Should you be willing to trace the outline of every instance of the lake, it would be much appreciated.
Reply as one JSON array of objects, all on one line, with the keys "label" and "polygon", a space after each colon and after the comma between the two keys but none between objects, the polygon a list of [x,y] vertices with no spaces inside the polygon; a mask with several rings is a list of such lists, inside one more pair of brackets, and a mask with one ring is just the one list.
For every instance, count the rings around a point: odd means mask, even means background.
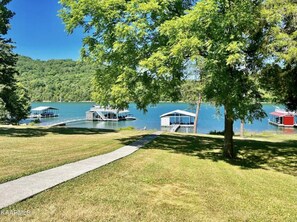
[{"label": "lake", "polygon": [[[135,104],[130,104],[129,111],[138,119],[134,121],[104,122],[96,122],[88,121],[78,122],[67,125],[67,126],[72,127],[95,128],[104,128],[113,129],[131,126],[137,129],[144,129],[142,128],[158,130],[160,129],[160,115],[177,109],[190,111],[191,112],[195,112],[195,110],[185,103],[159,103],[158,105],[149,107],[147,113],[137,110]],[[59,118],[42,119],[41,125],[46,125],[67,120],[76,119],[84,119],[86,113],[94,103],[84,102],[66,103],[60,102],[58,103],[46,102],[40,103],[32,103],[32,108],[40,106],[52,106],[59,109]],[[207,103],[202,103],[200,111],[198,125],[198,132],[206,134],[212,131],[223,131],[224,127],[223,108],[219,109],[219,114],[214,106]],[[268,116],[261,121],[256,120],[251,124],[245,124],[245,130],[255,132],[269,131],[280,132],[292,132],[297,133],[297,129],[285,129],[279,128],[268,123]],[[275,110],[275,105],[269,104],[264,104],[263,107],[267,114]],[[234,131],[239,133],[240,125],[240,121],[236,121],[234,124]]]}]

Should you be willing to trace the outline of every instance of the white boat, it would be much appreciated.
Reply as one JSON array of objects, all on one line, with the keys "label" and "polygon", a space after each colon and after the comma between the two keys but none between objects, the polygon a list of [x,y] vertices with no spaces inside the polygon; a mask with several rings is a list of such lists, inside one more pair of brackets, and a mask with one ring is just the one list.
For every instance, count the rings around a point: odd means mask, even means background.
[{"label": "white boat", "polygon": [[132,114],[128,114],[125,116],[125,120],[128,120],[126,121],[131,120],[136,120],[136,116],[135,118]]},{"label": "white boat", "polygon": [[30,114],[29,118],[50,118],[57,117],[59,116],[58,111],[58,109],[53,107],[47,106],[39,106],[41,107],[37,107],[31,110],[31,116]]},{"label": "white boat", "polygon": [[130,111],[126,109],[124,110],[115,109],[110,107],[105,107],[94,105],[90,110],[86,112],[86,118],[87,120],[96,121],[119,121],[132,120],[136,120],[136,118],[130,114],[129,113]]}]

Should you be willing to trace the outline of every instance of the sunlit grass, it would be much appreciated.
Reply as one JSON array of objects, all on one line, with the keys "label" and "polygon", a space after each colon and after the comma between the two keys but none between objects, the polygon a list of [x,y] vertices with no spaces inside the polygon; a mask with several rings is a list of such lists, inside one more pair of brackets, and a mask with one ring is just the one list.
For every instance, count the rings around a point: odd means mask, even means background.
[{"label": "sunlit grass", "polygon": [[149,145],[130,156],[51,189],[25,201],[14,205],[3,210],[21,210],[29,213],[23,216],[9,215],[0,216],[3,221],[12,221],[18,219],[25,221],[270,221],[297,221],[297,207],[296,203],[297,191],[296,165],[297,139],[295,134],[288,141],[285,136],[282,142],[268,142],[269,137],[262,141],[248,139],[235,141],[240,151],[239,158],[233,161],[228,161],[222,158],[221,153],[222,137],[212,136],[201,136],[174,134],[166,134],[161,136]]},{"label": "sunlit grass", "polygon": [[134,140],[138,139],[147,132],[143,131],[129,130],[122,131],[87,129],[48,128],[24,127],[0,127],[0,182],[2,182],[43,170],[67,163],[83,159],[92,156],[110,152],[129,143]]}]

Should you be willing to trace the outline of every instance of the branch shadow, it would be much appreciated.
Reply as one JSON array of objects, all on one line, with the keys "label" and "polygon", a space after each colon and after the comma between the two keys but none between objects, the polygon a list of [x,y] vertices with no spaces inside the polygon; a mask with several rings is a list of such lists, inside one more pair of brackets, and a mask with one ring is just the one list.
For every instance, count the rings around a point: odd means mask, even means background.
[{"label": "branch shadow", "polygon": [[106,133],[117,132],[116,130],[108,129],[97,129],[77,128],[66,128],[62,127],[46,128],[38,128],[40,127],[32,128],[27,128],[7,127],[0,127],[0,136],[13,137],[40,137],[45,136],[51,133],[53,134],[72,135],[79,135],[77,134],[85,135],[102,134]]},{"label": "branch shadow", "polygon": [[204,136],[177,134],[163,134],[142,149],[154,149],[167,150],[171,152],[193,156],[194,156],[200,159],[208,159],[216,162],[219,161],[223,161],[233,165],[239,166],[243,169],[254,169],[258,168],[265,169],[273,169],[280,172],[292,175],[297,176],[297,141],[291,140],[280,142],[273,142],[249,140],[235,140],[235,147],[239,152],[237,159],[225,159],[222,155],[223,138],[216,138]]}]

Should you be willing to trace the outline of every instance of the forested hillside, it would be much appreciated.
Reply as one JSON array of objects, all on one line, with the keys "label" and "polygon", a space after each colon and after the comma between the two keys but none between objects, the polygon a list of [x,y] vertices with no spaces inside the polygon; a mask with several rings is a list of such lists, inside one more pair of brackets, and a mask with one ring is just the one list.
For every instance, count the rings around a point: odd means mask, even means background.
[{"label": "forested hillside", "polygon": [[20,56],[17,64],[17,68],[20,73],[19,80],[28,90],[32,101],[91,101],[92,76],[95,71],[91,66],[83,63],[71,60],[50,60],[46,61],[34,60],[28,57]]},{"label": "forested hillside", "polygon": [[[28,90],[29,96],[31,97],[31,101],[50,101],[54,102],[59,101],[91,101],[92,81],[93,75],[95,71],[95,68],[83,63],[71,60],[50,60],[46,61],[34,60],[28,57],[23,56],[19,56],[17,67],[20,73],[19,80]],[[190,96],[185,94],[184,90],[189,88],[187,86],[190,79],[182,84],[186,87],[181,87],[181,101],[188,101],[186,97]],[[264,95],[263,101],[273,101],[273,97],[262,89],[263,97]],[[171,101],[165,95],[161,95],[162,101]]]}]

